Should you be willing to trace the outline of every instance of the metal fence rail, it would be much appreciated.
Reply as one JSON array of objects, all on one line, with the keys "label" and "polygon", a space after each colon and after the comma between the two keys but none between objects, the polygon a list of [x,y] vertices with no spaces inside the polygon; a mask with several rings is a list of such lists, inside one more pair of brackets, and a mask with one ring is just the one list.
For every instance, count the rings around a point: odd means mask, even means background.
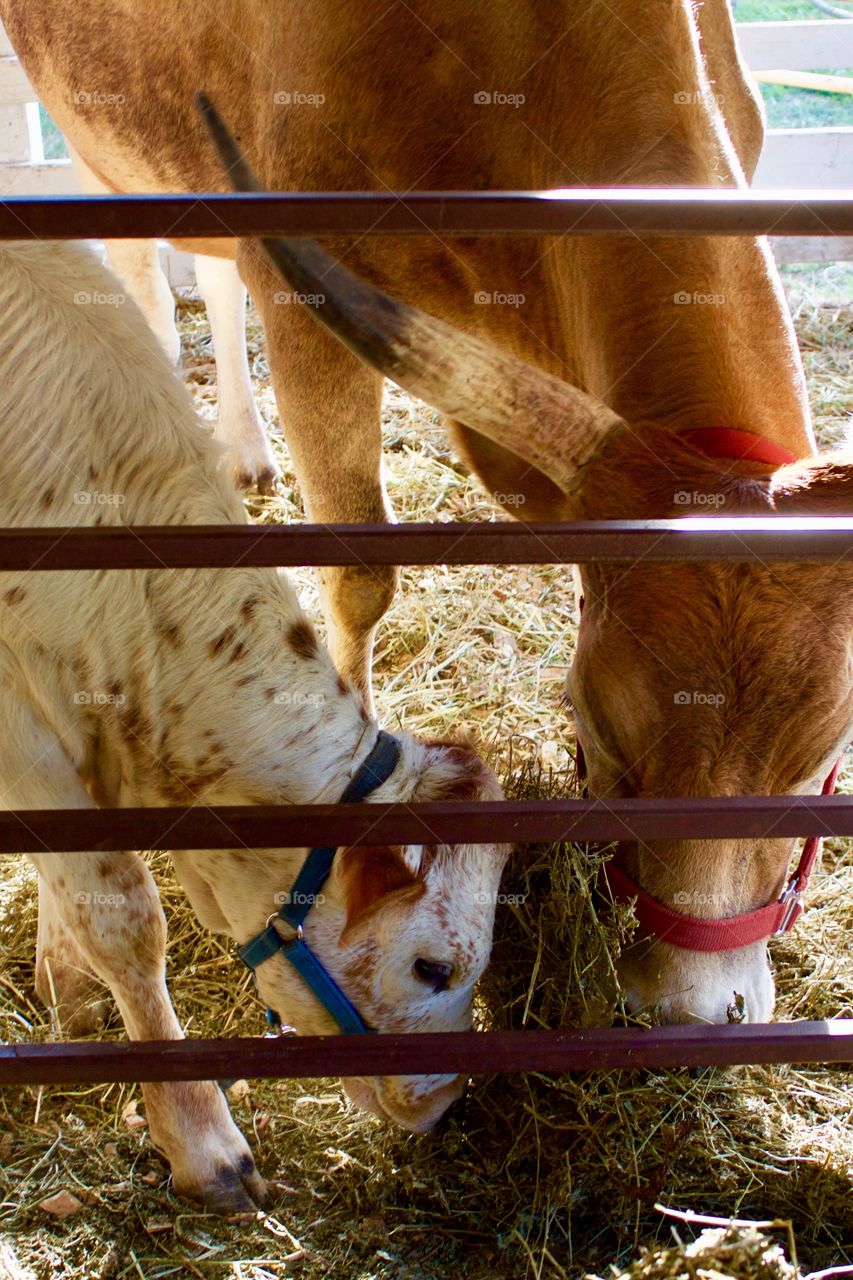
[{"label": "metal fence rail", "polygon": [[667,799],[536,800],[479,802],[371,803],[360,806],[310,805],[208,807],[202,800],[190,807],[0,811],[0,852],[79,851],[262,848],[286,848],[319,845],[488,843],[514,841],[590,841],[599,842],[686,838],[700,831],[703,839],[853,835],[853,797],[788,795]]},{"label": "metal fence rail", "polygon": [[721,188],[687,189],[574,188],[550,192],[346,192],[107,196],[85,197],[9,198],[0,203],[0,239],[50,239],[113,238],[219,239],[237,236],[300,235],[417,235],[464,236],[492,234],[550,235],[661,234],[680,236],[704,235],[840,236],[853,234],[853,204],[848,193],[806,190],[749,192]]},{"label": "metal fence rail", "polygon": [[[849,235],[853,232],[852,193],[697,190],[644,191],[624,189],[555,192],[337,193],[13,199],[0,203],[0,238],[221,238],[238,235],[486,234]],[[0,571],[370,564],[485,564],[708,561],[833,563],[853,559],[853,519],[711,520],[540,524],[474,524],[191,528],[11,529],[0,532]],[[793,1062],[853,1062],[853,1019],[826,1022],[716,1027],[679,1027],[161,1042],[0,1045],[0,1085],[248,1077],[575,1070]],[[5,812],[0,815],[0,851],[90,850],[301,846],[310,843],[433,843],[454,840],[598,840],[709,837],[853,834],[853,797],[753,796],[728,799],[518,801],[495,804],[209,807],[202,804],[178,809]]]},{"label": "metal fence rail", "polygon": [[699,518],[682,520],[470,523],[266,526],[243,525],[73,528],[38,527],[0,530],[0,571],[46,571],[92,569],[225,568],[359,565],[583,564],[591,561],[660,563],[694,561],[834,563],[853,559],[853,518]]},{"label": "metal fence rail", "polygon": [[839,1063],[853,1061],[853,1019],[833,1021],[715,1027],[685,1026],[509,1032],[414,1033],[353,1036],[288,1037],[124,1043],[104,1042],[0,1046],[0,1084],[93,1083],[234,1078],[235,1072],[248,1079],[434,1073],[550,1072],[785,1063]]}]

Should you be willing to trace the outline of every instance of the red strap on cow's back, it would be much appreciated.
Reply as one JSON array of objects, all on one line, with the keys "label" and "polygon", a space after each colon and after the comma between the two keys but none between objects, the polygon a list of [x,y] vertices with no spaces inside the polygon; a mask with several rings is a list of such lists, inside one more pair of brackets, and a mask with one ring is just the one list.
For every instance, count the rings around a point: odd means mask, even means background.
[{"label": "red strap on cow's back", "polygon": [[775,442],[752,432],[732,428],[706,427],[680,433],[679,438],[683,439],[710,458],[729,458],[762,463],[775,467],[798,462],[797,456]]}]

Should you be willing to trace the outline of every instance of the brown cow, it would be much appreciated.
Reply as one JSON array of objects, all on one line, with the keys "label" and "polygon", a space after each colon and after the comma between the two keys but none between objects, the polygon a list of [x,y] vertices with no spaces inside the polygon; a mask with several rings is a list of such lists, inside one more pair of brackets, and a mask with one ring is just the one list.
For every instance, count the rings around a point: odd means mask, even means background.
[{"label": "brown cow", "polygon": [[[212,1],[173,10],[110,1],[84,10],[66,0],[0,0],[0,14],[40,95],[90,167],[114,190],[223,189],[221,171],[199,132],[192,95],[201,86],[215,99],[267,186],[286,189],[539,188],[571,184],[737,186],[752,173],[762,141],[760,109],[739,61],[726,0],[660,0],[522,5],[516,0],[456,7],[445,0],[423,0],[418,6],[312,0],[305,5]],[[393,364],[395,375],[446,410],[459,448],[493,494],[512,495],[527,517],[663,517],[691,512],[845,511],[849,471],[841,461],[779,469],[772,461],[709,457],[681,436],[697,427],[747,430],[801,460],[814,453],[803,377],[789,316],[766,244],[752,238],[604,238],[340,241],[330,248],[361,276],[457,327],[456,336],[405,315],[403,337],[418,337]],[[585,610],[571,689],[595,793],[725,795],[813,790],[851,728],[847,570],[638,565],[584,569]],[[379,376],[340,350],[304,309],[282,303],[281,284],[255,246],[240,243],[237,262],[264,320],[278,400],[311,518],[320,521],[379,520],[389,516],[380,473]],[[626,868],[651,894],[679,910],[710,902],[701,914],[725,918],[778,897],[792,842],[694,840],[627,849]],[[736,991],[752,1021],[770,1015],[774,993],[763,941],[716,956],[657,942],[625,957],[623,972],[632,1005],[658,1004],[664,1018],[724,1020]],[[366,689],[373,630],[393,590],[393,576],[346,570],[324,577],[336,658]],[[480,395],[465,380],[470,361],[479,362]],[[219,242],[192,246],[205,252],[229,251]],[[811,638],[820,634],[819,679]]]}]

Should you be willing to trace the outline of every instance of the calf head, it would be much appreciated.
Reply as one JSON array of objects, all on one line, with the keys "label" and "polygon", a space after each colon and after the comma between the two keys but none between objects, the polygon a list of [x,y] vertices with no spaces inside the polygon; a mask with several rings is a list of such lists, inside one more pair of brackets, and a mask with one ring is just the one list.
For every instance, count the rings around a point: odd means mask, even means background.
[{"label": "calf head", "polygon": [[[458,1031],[471,1029],[473,988],[488,964],[499,882],[509,847],[501,845],[438,845],[433,846],[351,847],[337,851],[331,873],[309,910],[303,925],[305,942],[373,1032]],[[241,945],[257,935],[289,894],[306,851],[266,850],[249,854],[235,851],[179,855],[178,872],[203,924],[229,932]],[[494,775],[468,747],[443,743],[425,744],[403,737],[403,756],[390,782],[374,794],[377,801],[497,800],[503,796]],[[348,1079],[343,1082],[349,1095],[360,1107],[417,1132],[429,1129],[462,1093],[464,1080],[451,1074]],[[301,1034],[322,1035],[339,1032],[334,1019],[279,950],[255,969],[260,998]],[[281,924],[283,937],[294,932]]]},{"label": "calf head", "polygon": [[[459,845],[415,848],[354,848],[341,853],[333,888],[344,926],[330,955],[339,967],[340,979],[369,1025],[381,1031],[458,1031],[471,1029],[473,987],[485,968],[490,954],[496,896],[503,858],[495,849]],[[429,1075],[344,1080],[349,1097],[363,1108],[416,1132],[430,1128],[463,1092],[464,1077]],[[498,798],[493,789],[475,798]]]}]

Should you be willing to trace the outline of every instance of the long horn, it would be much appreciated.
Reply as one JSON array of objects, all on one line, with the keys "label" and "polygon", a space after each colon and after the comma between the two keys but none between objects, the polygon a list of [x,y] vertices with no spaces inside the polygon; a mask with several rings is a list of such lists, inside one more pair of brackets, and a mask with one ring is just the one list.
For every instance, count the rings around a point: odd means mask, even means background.
[{"label": "long horn", "polygon": [[[596,453],[609,431],[625,425],[622,419],[596,398],[504,351],[388,295],[351,273],[314,241],[302,238],[261,238],[261,243],[275,271],[297,292],[318,297],[310,306],[316,318],[357,356],[409,392],[527,461],[567,491],[579,469]],[[228,176],[236,191],[255,192],[264,190],[211,101],[199,92],[196,102]]]}]

